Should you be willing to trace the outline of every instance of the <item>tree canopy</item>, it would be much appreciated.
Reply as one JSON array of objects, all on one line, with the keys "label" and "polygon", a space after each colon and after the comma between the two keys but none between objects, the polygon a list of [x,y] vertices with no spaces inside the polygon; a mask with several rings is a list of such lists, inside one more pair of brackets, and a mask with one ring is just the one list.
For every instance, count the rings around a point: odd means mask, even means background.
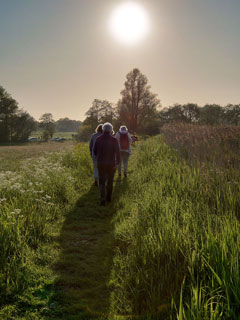
[{"label": "tree canopy", "polygon": [[126,80],[124,84],[124,88],[121,92],[121,98],[118,103],[117,112],[118,116],[122,122],[126,124],[130,130],[135,131],[145,131],[151,126],[151,122],[157,118],[157,113],[160,106],[160,102],[156,94],[152,93],[148,84],[148,80],[146,76],[141,73],[139,69],[135,68],[126,75]]},{"label": "tree canopy", "polygon": [[113,103],[112,103],[107,100],[94,99],[92,103],[92,105],[86,113],[86,118],[83,122],[78,134],[78,138],[83,141],[87,141],[92,133],[94,132],[98,124],[106,122],[110,122],[113,123],[116,119],[116,114],[115,109]]},{"label": "tree canopy", "polygon": [[49,137],[52,137],[55,131],[55,122],[51,113],[44,113],[39,119],[39,125],[43,130],[43,138],[44,140],[48,140]]},{"label": "tree canopy", "polygon": [[63,132],[77,132],[79,128],[80,128],[82,123],[81,121],[73,120],[72,120],[67,117],[63,118],[61,118],[55,122],[56,131]]},{"label": "tree canopy", "polygon": [[98,124],[108,121],[112,123],[115,129],[118,129],[120,125],[127,125],[128,129],[133,132],[135,131],[142,134],[152,135],[160,133],[160,129],[165,123],[176,122],[183,122],[195,124],[199,124],[216,125],[221,124],[240,125],[240,105],[234,105],[230,104],[224,107],[216,104],[207,104],[201,107],[194,103],[180,104],[175,104],[166,108],[161,108],[160,101],[155,93],[151,93],[151,88],[148,84],[148,80],[146,76],[141,73],[139,69],[135,68],[127,74],[123,89],[120,93],[121,97],[115,105],[107,100],[94,99],[92,105],[86,113],[86,118],[84,121],[79,133],[79,138],[86,141],[94,131]]},{"label": "tree canopy", "polygon": [[185,105],[176,104],[160,111],[159,116],[161,120],[162,124],[172,122],[185,122],[198,124],[215,125],[225,124],[230,125],[240,125],[240,105],[234,105],[230,104],[224,107],[216,104],[206,104],[205,106],[201,107],[196,104],[189,103]]},{"label": "tree canopy", "polygon": [[27,141],[30,134],[36,127],[36,123],[34,119],[25,111],[19,109],[18,104],[4,88],[0,85],[0,143],[18,142],[22,142]]}]

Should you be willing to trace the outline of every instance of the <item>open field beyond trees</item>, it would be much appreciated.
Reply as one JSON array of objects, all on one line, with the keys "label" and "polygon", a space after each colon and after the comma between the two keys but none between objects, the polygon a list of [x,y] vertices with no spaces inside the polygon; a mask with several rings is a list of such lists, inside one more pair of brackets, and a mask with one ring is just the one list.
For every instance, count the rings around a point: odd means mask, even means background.
[{"label": "open field beyond trees", "polygon": [[129,178],[120,180],[115,179],[114,186],[113,202],[105,207],[98,206],[99,190],[93,186],[92,166],[87,144],[51,143],[11,147],[0,147],[0,212],[0,245],[1,249],[0,270],[0,319],[28,320],[51,319],[77,320],[92,319],[173,319],[239,319],[240,307],[240,236],[239,213],[240,177],[239,128],[234,126],[220,127],[172,124],[163,126],[160,135],[139,142],[133,149],[133,154],[130,159]]},{"label": "open field beyond trees", "polygon": [[[76,132],[64,132],[58,131],[53,133],[53,138],[64,138],[70,140],[74,139],[73,138],[73,135],[76,135]],[[33,131],[30,136],[33,137],[37,138],[41,138],[43,136],[43,132],[41,131]]]}]

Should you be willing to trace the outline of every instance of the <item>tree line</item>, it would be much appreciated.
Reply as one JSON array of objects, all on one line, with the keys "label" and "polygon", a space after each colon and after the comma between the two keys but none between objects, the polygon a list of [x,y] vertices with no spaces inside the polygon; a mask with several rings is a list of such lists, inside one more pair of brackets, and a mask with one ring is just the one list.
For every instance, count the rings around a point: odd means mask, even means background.
[{"label": "tree line", "polygon": [[66,118],[62,118],[56,121],[55,122],[51,113],[44,113],[37,122],[30,114],[19,107],[17,101],[0,85],[0,143],[11,143],[26,142],[33,131],[41,130],[42,134],[43,140],[47,140],[53,136],[54,131],[67,132],[77,132],[79,129],[82,123],[81,121],[73,120]]},{"label": "tree line", "polygon": [[43,114],[38,121],[37,121],[25,111],[19,109],[18,104],[4,88],[0,86],[0,143],[5,142],[23,142],[27,140],[32,131],[40,129],[43,133],[43,139],[46,140],[51,137],[55,131],[70,132],[78,132],[78,139],[86,142],[99,123],[111,122],[116,129],[122,124],[126,124],[130,131],[141,134],[150,135],[158,134],[161,128],[165,123],[174,122],[184,122],[198,124],[217,125],[221,124],[240,125],[240,104],[235,105],[229,104],[225,107],[215,104],[207,104],[201,107],[196,104],[190,103],[182,105],[176,104],[163,109],[157,95],[151,91],[147,77],[141,73],[139,69],[135,68],[127,74],[123,89],[120,93],[120,98],[115,104],[106,100],[94,99],[90,108],[86,113],[86,117],[83,122],[66,118],[62,118],[57,121],[54,121],[52,114],[48,113]]},{"label": "tree line", "polygon": [[13,99],[9,93],[0,85],[0,143],[19,142],[26,141],[31,133],[35,127],[35,122],[34,118],[29,115],[25,110],[19,109],[17,101]]},{"label": "tree line", "polygon": [[151,88],[148,84],[148,80],[146,76],[141,73],[139,69],[135,68],[127,74],[123,89],[120,93],[121,97],[117,103],[112,103],[106,100],[95,99],[90,108],[86,113],[86,117],[78,134],[80,140],[87,141],[90,135],[99,123],[103,123],[107,121],[111,122],[116,129],[122,124],[126,124],[130,131],[141,134],[150,135],[158,134],[161,128],[165,123],[174,122],[183,122],[199,124],[216,125],[223,124],[240,125],[240,105],[234,105],[230,104],[224,107],[216,104],[207,104],[201,107],[196,104],[190,103],[182,105],[178,104],[173,105],[166,108],[162,108],[160,101],[155,93],[151,93]]},{"label": "tree line", "polygon": [[240,125],[240,104],[235,105],[229,104],[223,107],[219,105],[215,104],[207,104],[201,108],[196,104],[189,103],[184,105],[176,104],[173,106],[164,109],[159,112],[159,117],[162,123],[177,122],[196,123],[200,124],[213,125]]}]

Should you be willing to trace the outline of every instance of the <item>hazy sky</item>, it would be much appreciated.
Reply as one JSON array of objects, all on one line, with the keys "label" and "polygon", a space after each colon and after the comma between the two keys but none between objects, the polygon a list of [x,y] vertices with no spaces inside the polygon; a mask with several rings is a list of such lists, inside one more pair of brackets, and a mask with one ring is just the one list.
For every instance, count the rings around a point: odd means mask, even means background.
[{"label": "hazy sky", "polygon": [[240,103],[240,0],[156,0],[134,1],[144,6],[151,21],[151,31],[142,41],[133,46],[124,45],[112,37],[108,24],[110,15],[116,6],[125,1],[111,0],[0,0],[0,84],[19,102],[19,106],[27,111],[37,119],[45,112],[51,112],[56,120],[63,116],[82,121],[94,98],[117,102],[124,84],[126,74],[136,66],[147,76],[153,92],[158,94],[163,106],[192,102],[202,105],[209,103],[217,103],[223,105],[230,103]]}]

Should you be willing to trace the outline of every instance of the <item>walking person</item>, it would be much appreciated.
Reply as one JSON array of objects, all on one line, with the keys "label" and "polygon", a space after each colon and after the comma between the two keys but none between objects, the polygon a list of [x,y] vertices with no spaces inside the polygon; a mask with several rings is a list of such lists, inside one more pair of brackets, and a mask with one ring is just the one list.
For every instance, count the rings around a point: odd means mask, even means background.
[{"label": "walking person", "polygon": [[137,137],[136,132],[133,132],[133,133],[132,137],[131,135],[132,143],[136,143],[134,142],[138,141],[138,135]]},{"label": "walking person", "polygon": [[113,132],[113,127],[110,123],[106,122],[102,127],[104,133],[96,139],[93,151],[97,159],[97,164],[99,175],[100,197],[100,205],[104,206],[106,201],[111,202],[112,198],[113,182],[114,175],[116,170],[116,166],[120,163],[120,155],[118,142],[116,138],[111,135],[112,130]]},{"label": "walking person", "polygon": [[131,152],[130,143],[132,143],[132,140],[127,128],[124,124],[123,126],[121,126],[119,130],[116,134],[116,138],[118,141],[120,149],[120,162],[118,168],[119,177],[121,177],[122,165],[122,161],[123,163],[124,173],[124,177],[127,177],[127,172],[129,156],[131,155]]},{"label": "walking person", "polygon": [[95,186],[98,186],[99,175],[97,165],[97,159],[93,151],[94,145],[97,138],[103,133],[102,124],[99,124],[96,129],[94,134],[92,134],[89,145],[90,153],[93,162],[94,176],[94,180]]}]

